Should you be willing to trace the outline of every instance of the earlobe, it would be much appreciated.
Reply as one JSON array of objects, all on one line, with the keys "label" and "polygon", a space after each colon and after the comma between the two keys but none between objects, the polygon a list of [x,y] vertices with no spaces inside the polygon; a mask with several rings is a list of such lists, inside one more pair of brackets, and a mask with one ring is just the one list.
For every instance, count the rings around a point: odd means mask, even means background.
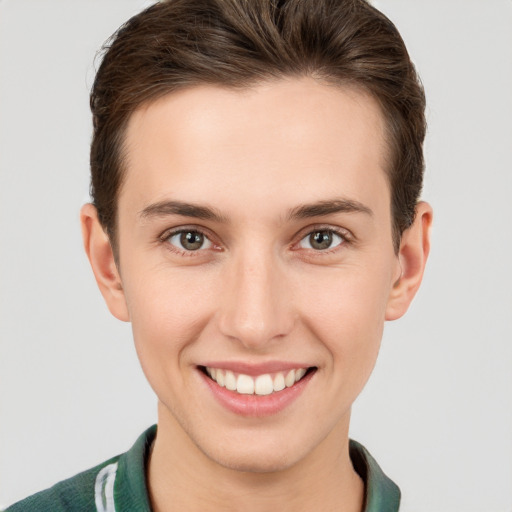
[{"label": "earlobe", "polygon": [[399,318],[404,315],[412,301],[421,283],[430,248],[430,230],[432,223],[433,214],[432,209],[428,203],[420,202],[417,206],[416,211],[416,215],[413,225],[403,233],[398,257],[401,269],[401,276],[394,284],[389,297],[386,312],[386,320],[394,320]]},{"label": "earlobe", "polygon": [[129,321],[129,315],[124,293],[121,278],[114,257],[111,245],[108,237],[99,221],[96,208],[91,204],[85,204],[82,208],[80,214],[80,218],[82,230],[83,244],[94,274],[98,286],[111,313],[120,320],[125,321]]}]

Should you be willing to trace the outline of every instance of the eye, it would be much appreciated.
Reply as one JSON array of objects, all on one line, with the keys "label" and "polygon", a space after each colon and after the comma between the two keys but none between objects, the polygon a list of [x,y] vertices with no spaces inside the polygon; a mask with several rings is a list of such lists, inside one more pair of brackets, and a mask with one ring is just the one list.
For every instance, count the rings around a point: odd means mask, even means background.
[{"label": "eye", "polygon": [[345,240],[341,235],[332,230],[326,229],[314,230],[306,236],[299,242],[298,246],[307,249],[312,249],[316,251],[321,251],[334,248],[342,244]]},{"label": "eye", "polygon": [[213,246],[212,242],[202,233],[196,230],[183,230],[172,233],[167,239],[170,244],[183,251],[197,251],[201,249],[208,249]]}]

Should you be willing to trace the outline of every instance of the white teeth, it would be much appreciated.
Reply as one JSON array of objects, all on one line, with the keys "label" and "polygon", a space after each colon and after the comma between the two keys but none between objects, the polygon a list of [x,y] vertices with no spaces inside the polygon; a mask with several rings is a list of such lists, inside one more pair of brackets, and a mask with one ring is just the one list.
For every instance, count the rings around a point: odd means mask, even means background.
[{"label": "white teeth", "polygon": [[242,374],[238,376],[237,382],[236,389],[238,393],[243,394],[254,394],[255,384],[254,379],[249,376]]},{"label": "white teeth", "polygon": [[302,368],[297,370],[296,369],[295,376],[295,382],[297,382],[304,377],[305,373],[306,373],[306,369]]},{"label": "white teeth", "polygon": [[[226,388],[233,391],[237,390],[237,380],[234,374],[230,371],[226,371],[225,378],[225,384]],[[217,374],[222,373],[221,371],[217,371]]]},{"label": "white teeth", "polygon": [[271,377],[268,373],[264,375],[261,375],[256,378],[255,383],[254,390],[255,388],[255,394],[260,395],[267,395],[271,394],[274,390],[273,382]]},{"label": "white teeth", "polygon": [[295,382],[295,370],[290,370],[288,374],[286,375],[285,379],[285,383],[286,387],[291,387]]},{"label": "white teeth", "polygon": [[281,373],[277,373],[274,378],[273,383],[273,387],[274,391],[279,391],[283,390],[286,386],[285,385],[285,379],[283,374]]},{"label": "white teeth", "polygon": [[[212,377],[215,381],[216,380],[219,385],[219,386],[224,387],[225,385],[225,375],[223,371],[219,370],[214,370]],[[214,378],[213,376],[214,374],[215,376]]]},{"label": "white teeth", "polygon": [[236,374],[229,370],[225,370],[218,368],[206,367],[206,373],[221,387],[226,387],[227,390],[235,391],[240,394],[254,394],[262,396],[281,391],[287,387],[291,387],[305,376],[307,369],[303,368],[292,369],[285,374],[285,372],[278,372],[274,374],[264,374],[254,377],[244,374]]}]

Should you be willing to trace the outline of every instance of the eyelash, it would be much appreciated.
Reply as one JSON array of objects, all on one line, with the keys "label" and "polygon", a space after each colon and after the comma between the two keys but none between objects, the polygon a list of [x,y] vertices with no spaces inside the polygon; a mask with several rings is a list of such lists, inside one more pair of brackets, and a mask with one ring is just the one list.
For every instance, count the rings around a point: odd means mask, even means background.
[{"label": "eyelash", "polygon": [[[160,243],[165,244],[166,248],[172,252],[181,256],[188,257],[195,257],[199,256],[206,250],[211,249],[221,251],[221,247],[213,241],[213,236],[207,231],[197,226],[189,227],[184,226],[170,231],[164,232],[159,238]],[[309,226],[303,230],[293,238],[301,237],[297,241],[292,243],[290,247],[295,251],[300,250],[299,244],[308,237],[315,233],[322,232],[326,232],[341,238],[341,242],[332,248],[330,247],[323,250],[305,249],[316,257],[319,257],[337,252],[342,247],[353,243],[354,239],[353,235],[347,230],[330,226],[320,225]],[[181,249],[174,244],[170,243],[170,238],[185,233],[196,233],[202,236],[213,245],[211,248],[192,250]]]},{"label": "eyelash", "polygon": [[181,249],[174,244],[170,243],[170,239],[175,236],[186,233],[196,233],[202,235],[204,239],[210,242],[214,250],[221,250],[220,246],[213,242],[213,236],[206,231],[198,227],[185,227],[187,226],[165,232],[159,237],[159,241],[170,251],[180,256],[189,257],[198,257],[205,249],[201,248],[196,250],[189,250]]},{"label": "eyelash", "polygon": [[355,242],[354,236],[347,230],[342,228],[325,225],[313,225],[304,229],[297,235],[298,241],[292,244],[292,250],[300,250],[299,244],[308,237],[309,237],[315,233],[322,232],[326,232],[337,236],[341,239],[340,243],[332,247],[327,248],[323,250],[307,249],[304,249],[308,251],[308,256],[321,257],[336,253],[343,248]]}]

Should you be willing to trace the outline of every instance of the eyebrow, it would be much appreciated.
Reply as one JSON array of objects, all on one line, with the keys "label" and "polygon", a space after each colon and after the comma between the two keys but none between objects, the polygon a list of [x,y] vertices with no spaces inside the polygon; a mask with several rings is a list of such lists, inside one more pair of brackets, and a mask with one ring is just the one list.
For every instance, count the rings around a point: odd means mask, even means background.
[{"label": "eyebrow", "polygon": [[368,207],[358,201],[346,199],[332,199],[309,204],[301,205],[291,210],[288,215],[288,219],[302,219],[338,213],[363,213],[373,217],[373,211]]},{"label": "eyebrow", "polygon": [[[220,223],[227,223],[227,218],[218,211],[210,207],[179,201],[162,201],[149,205],[139,212],[139,218],[144,219],[155,217],[162,217],[172,215],[177,215],[205,220],[209,220]],[[332,200],[325,200],[309,204],[300,205],[290,210],[287,216],[289,220],[302,219],[327,215],[335,213],[363,213],[373,217],[372,210],[358,201],[346,199],[334,199]]]},{"label": "eyebrow", "polygon": [[151,204],[139,212],[139,216],[141,219],[145,219],[153,217],[160,217],[172,215],[178,215],[205,220],[210,220],[221,223],[227,222],[227,220],[221,213],[210,207],[197,205],[192,203],[188,203],[179,201],[163,201]]}]

